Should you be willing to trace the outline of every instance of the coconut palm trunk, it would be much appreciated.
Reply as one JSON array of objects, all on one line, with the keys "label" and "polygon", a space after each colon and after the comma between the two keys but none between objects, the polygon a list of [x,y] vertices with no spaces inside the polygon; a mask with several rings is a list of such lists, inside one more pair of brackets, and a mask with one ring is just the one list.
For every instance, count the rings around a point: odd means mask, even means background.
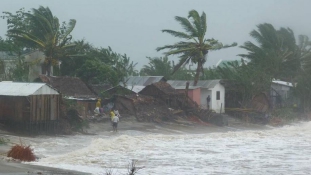
[{"label": "coconut palm trunk", "polygon": [[198,82],[200,75],[201,72],[203,72],[202,68],[203,66],[202,62],[200,60],[197,64],[196,75],[195,73],[194,81],[193,85],[196,86]]}]

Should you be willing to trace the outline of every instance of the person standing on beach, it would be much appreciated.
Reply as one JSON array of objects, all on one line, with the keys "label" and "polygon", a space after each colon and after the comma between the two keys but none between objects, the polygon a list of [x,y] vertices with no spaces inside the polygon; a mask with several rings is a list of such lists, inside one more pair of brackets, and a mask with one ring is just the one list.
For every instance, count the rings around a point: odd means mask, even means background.
[{"label": "person standing on beach", "polygon": [[114,116],[113,120],[112,118],[113,125],[112,123],[113,127],[113,131],[116,132],[117,132],[117,128],[119,120],[119,117],[118,116]]},{"label": "person standing on beach", "polygon": [[110,112],[111,122],[115,116],[115,114],[113,110],[111,108]]},{"label": "person standing on beach", "polygon": [[96,108],[99,107],[97,108],[101,108],[101,100],[100,97],[96,103]]}]

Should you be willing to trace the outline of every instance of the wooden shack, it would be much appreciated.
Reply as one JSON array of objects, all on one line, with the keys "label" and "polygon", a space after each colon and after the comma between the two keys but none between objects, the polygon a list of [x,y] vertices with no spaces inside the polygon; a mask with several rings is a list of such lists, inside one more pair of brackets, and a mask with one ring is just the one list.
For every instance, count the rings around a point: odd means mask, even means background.
[{"label": "wooden shack", "polygon": [[198,105],[194,102],[187,96],[184,93],[180,92],[179,92],[175,89],[169,84],[165,82],[159,82],[146,86],[139,94],[155,97],[153,98],[159,99],[165,102],[168,107],[176,109],[184,109],[185,107],[190,108],[198,108]]},{"label": "wooden shack", "polygon": [[46,124],[59,119],[60,97],[59,92],[44,83],[29,83],[7,82],[0,82],[0,121],[3,123],[9,123],[15,125],[20,125],[21,128],[26,126],[31,127],[30,125],[34,123],[42,123]]},{"label": "wooden shack", "polygon": [[64,100],[66,100],[74,102],[80,106],[79,110],[79,114],[83,116],[84,117],[86,117],[89,111],[93,112],[95,108],[97,100],[98,99],[96,94],[79,78],[75,77],[64,76],[60,77],[54,77],[56,76],[51,77],[44,75],[40,75],[38,81],[46,83],[52,87],[56,89],[61,93]]}]

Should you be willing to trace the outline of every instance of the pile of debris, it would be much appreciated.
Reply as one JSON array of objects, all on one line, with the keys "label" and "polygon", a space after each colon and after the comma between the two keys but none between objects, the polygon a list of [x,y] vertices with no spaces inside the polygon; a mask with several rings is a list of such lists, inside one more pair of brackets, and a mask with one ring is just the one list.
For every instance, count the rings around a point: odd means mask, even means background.
[{"label": "pile of debris", "polygon": [[156,122],[167,121],[171,120],[172,113],[171,112],[165,104],[161,101],[152,97],[144,96],[139,96],[138,98],[134,100],[134,104],[136,109],[136,117],[138,121],[152,122]]},{"label": "pile of debris", "polygon": [[195,116],[200,118],[203,122],[207,122],[215,124],[219,126],[223,126],[227,124],[225,118],[221,115],[216,114],[209,110],[202,109],[194,102],[187,96],[183,93],[179,93],[174,89],[167,83],[163,82],[159,82],[147,86],[138,94],[128,95],[124,96],[120,95],[114,95],[114,102],[115,108],[119,110],[123,114],[128,114],[136,116],[138,121],[151,122],[176,121],[182,118],[186,119],[186,118]]}]

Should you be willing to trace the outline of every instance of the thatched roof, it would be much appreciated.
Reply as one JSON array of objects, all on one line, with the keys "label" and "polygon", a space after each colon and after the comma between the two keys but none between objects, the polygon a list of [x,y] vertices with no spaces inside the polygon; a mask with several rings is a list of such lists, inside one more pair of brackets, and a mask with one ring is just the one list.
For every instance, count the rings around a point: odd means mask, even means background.
[{"label": "thatched roof", "polygon": [[40,75],[39,77],[41,81],[50,85],[54,88],[61,92],[65,97],[82,98],[96,98],[96,96],[80,78],[74,77],[65,76],[63,77],[56,77],[52,76]]},{"label": "thatched roof", "polygon": [[[143,93],[144,90],[149,88],[149,87],[153,86],[155,87],[164,93],[168,95],[176,95],[180,94],[179,92],[174,89],[171,85],[165,82],[161,81],[159,82],[157,82],[147,86],[141,91]],[[150,93],[149,95],[151,95]]]}]

